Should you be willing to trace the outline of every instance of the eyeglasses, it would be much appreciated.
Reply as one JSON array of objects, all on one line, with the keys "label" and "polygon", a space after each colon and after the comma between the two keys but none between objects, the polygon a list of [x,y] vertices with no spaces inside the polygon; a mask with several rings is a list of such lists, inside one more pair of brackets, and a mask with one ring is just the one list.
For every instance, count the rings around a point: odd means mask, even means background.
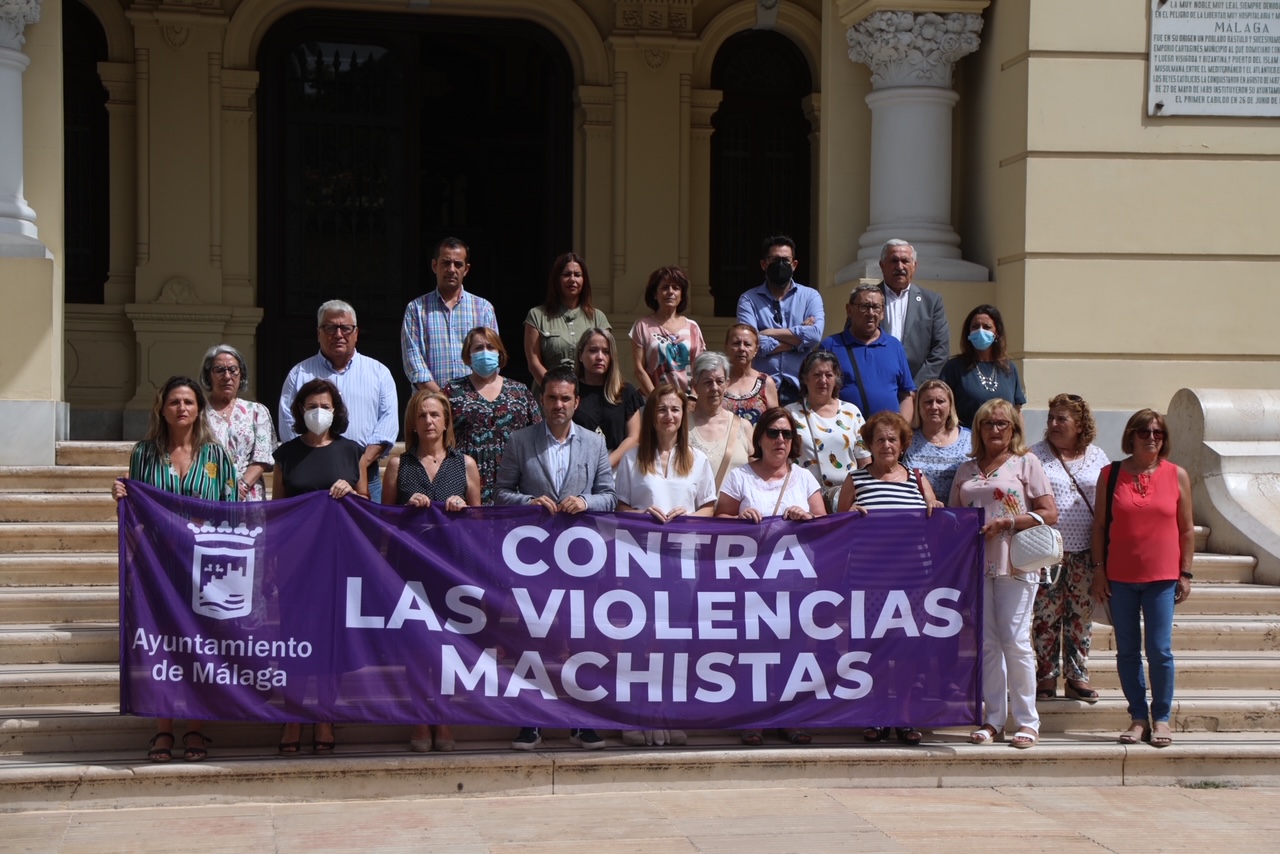
[{"label": "eyeglasses", "polygon": [[794,434],[794,430],[783,428],[766,428],[764,432],[769,439],[782,439],[791,440]]},{"label": "eyeglasses", "polygon": [[1153,428],[1142,428],[1140,429],[1135,429],[1134,434],[1137,436],[1159,440],[1163,440],[1166,435],[1165,431]]},{"label": "eyeglasses", "polygon": [[340,333],[345,336],[349,336],[358,328],[354,325],[342,324],[324,324],[319,327],[326,334],[330,336],[335,336]]},{"label": "eyeglasses", "polygon": [[856,309],[865,313],[880,313],[884,311],[884,306],[880,304],[854,303],[853,306]]},{"label": "eyeglasses", "polygon": [[236,366],[216,366],[211,369],[211,372],[215,374],[235,377],[240,374],[240,369]]},{"label": "eyeglasses", "polygon": [[996,432],[1001,432],[1008,429],[1012,426],[1012,422],[1007,420],[983,420],[980,425]]}]

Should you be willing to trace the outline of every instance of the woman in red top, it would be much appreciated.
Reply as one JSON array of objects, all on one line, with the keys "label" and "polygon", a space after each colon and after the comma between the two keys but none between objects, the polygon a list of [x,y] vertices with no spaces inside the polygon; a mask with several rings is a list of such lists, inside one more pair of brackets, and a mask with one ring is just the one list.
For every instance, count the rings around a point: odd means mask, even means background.
[{"label": "woman in red top", "polygon": [[[1103,601],[1110,600],[1120,682],[1127,701],[1131,725],[1118,739],[1122,745],[1148,741],[1157,748],[1172,744],[1170,720],[1174,687],[1174,665],[1171,647],[1174,606],[1189,597],[1194,541],[1190,480],[1184,469],[1166,460],[1171,447],[1166,422],[1161,414],[1146,408],[1134,414],[1127,423],[1120,448],[1130,457],[1102,469],[1096,486],[1097,504],[1092,539],[1092,555],[1095,565],[1093,596]],[[1151,701],[1148,707],[1142,660],[1145,633],[1146,658],[1151,680]],[[1119,466],[1114,489],[1110,487],[1111,472]]]}]

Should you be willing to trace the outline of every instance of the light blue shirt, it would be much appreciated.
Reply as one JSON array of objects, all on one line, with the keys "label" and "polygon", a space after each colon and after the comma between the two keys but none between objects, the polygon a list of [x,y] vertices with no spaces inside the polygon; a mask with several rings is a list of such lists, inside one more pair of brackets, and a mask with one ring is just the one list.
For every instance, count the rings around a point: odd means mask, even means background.
[{"label": "light blue shirt", "polygon": [[557,439],[543,421],[548,443],[548,464],[552,474],[557,496],[562,489],[568,472],[573,443],[576,436],[577,426],[574,422],[570,422],[570,431],[563,442]]},{"label": "light blue shirt", "polygon": [[[804,359],[822,339],[825,320],[823,301],[817,290],[794,282],[781,300],[775,299],[766,283],[742,293],[737,306],[737,320],[756,329],[785,328],[799,337],[801,343],[796,348],[774,353],[782,343],[770,336],[761,335],[759,352],[753,362],[754,368],[772,377],[780,388],[784,380],[799,388],[798,374]],[[805,320],[810,317],[816,318],[812,325],[806,325]]]},{"label": "light blue shirt", "polygon": [[399,414],[397,390],[390,371],[379,361],[361,355],[356,351],[343,370],[339,371],[321,352],[295,365],[287,375],[282,389],[278,412],[279,436],[283,442],[295,438],[294,423],[290,408],[298,389],[313,379],[327,379],[337,387],[347,408],[349,424],[343,436],[363,446],[381,444],[388,450],[396,441],[399,430]]}]

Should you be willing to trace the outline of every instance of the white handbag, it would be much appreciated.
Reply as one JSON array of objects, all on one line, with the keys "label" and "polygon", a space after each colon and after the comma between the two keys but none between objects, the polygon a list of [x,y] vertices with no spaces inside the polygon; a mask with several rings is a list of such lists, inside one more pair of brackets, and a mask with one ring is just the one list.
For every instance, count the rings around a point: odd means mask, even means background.
[{"label": "white handbag", "polygon": [[1023,572],[1030,572],[1062,563],[1064,554],[1062,535],[1056,528],[1045,524],[1039,514],[1029,513],[1040,524],[1016,533],[1012,538],[1010,548],[1010,561],[1014,568]]}]

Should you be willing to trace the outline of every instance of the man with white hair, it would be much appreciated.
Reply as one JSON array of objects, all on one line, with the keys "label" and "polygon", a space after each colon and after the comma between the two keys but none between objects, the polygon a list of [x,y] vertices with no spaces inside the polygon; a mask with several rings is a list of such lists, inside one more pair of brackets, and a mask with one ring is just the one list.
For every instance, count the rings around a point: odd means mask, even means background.
[{"label": "man with white hair", "polygon": [[885,299],[885,312],[880,329],[902,342],[915,386],[919,387],[925,380],[937,378],[950,353],[950,334],[942,298],[939,294],[920,287],[913,282],[917,266],[917,253],[907,240],[890,239],[882,248],[879,262],[883,277],[880,287]]},{"label": "man with white hair", "polygon": [[317,313],[318,353],[294,366],[286,377],[281,393],[278,412],[279,435],[282,442],[291,440],[301,430],[296,430],[290,408],[298,389],[311,380],[319,378],[329,380],[337,387],[348,410],[349,425],[343,436],[365,447],[362,463],[367,469],[370,498],[375,502],[381,501],[381,479],[378,475],[378,460],[387,453],[396,440],[399,430],[398,398],[395,383],[388,368],[376,360],[359,354],[356,349],[359,331],[354,308],[344,301],[332,300],[321,305]]}]

